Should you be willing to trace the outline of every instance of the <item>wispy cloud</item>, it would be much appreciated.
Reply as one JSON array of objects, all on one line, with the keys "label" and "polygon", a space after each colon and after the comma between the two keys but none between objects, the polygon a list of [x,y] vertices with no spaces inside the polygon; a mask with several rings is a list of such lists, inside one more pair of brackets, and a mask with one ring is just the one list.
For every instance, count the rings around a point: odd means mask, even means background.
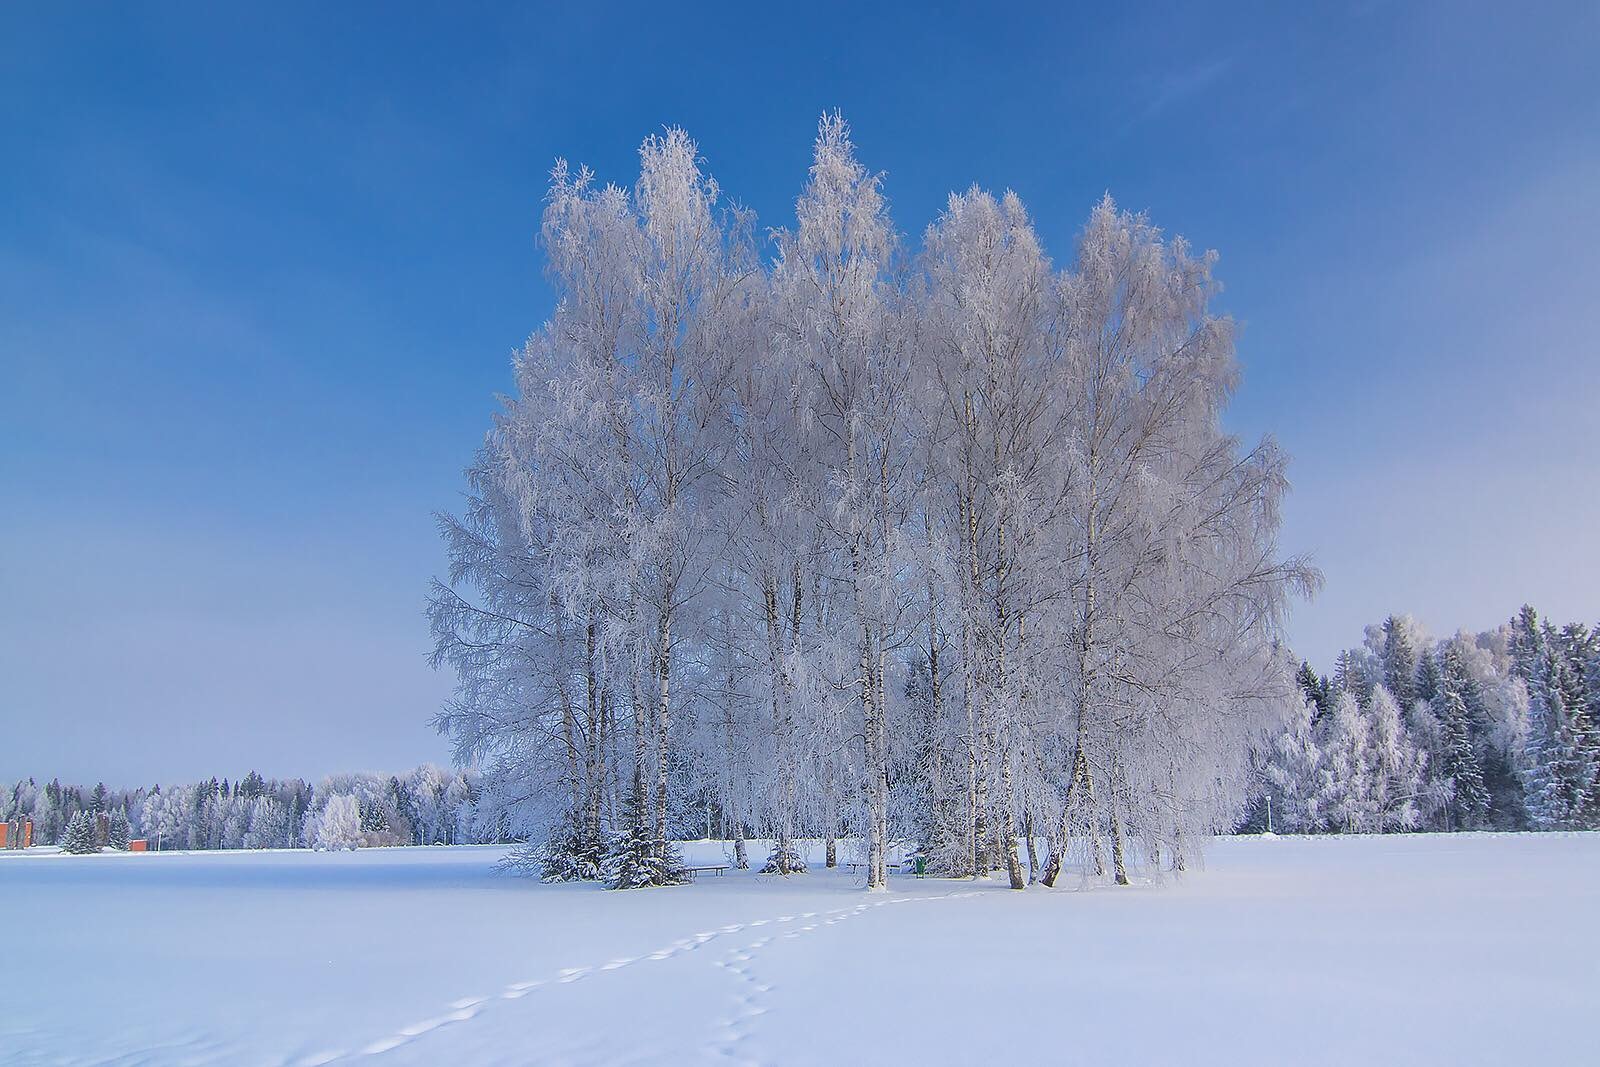
[{"label": "wispy cloud", "polygon": [[1169,74],[1157,81],[1144,105],[1140,116],[1142,120],[1150,120],[1176,105],[1205,91],[1222,79],[1235,64],[1232,56],[1216,58]]}]

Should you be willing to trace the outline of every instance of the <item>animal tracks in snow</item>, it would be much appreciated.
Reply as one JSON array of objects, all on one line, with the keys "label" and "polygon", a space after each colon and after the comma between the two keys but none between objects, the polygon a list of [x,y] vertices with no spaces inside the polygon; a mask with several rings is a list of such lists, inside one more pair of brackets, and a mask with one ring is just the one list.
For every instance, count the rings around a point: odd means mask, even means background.
[{"label": "animal tracks in snow", "polygon": [[[759,953],[776,939],[776,935],[768,935],[732,950],[714,964],[734,976],[737,983],[731,1015],[716,1022],[712,1041],[707,1050],[711,1054],[733,1062],[754,1064],[759,1061],[742,1054],[742,1048],[751,1035],[755,1021],[771,1009],[768,996],[776,986],[762,980],[751,967]],[[860,916],[883,905],[973,897],[974,891],[911,897],[885,898],[826,913],[820,925],[834,925],[847,919]],[[795,939],[818,928],[819,922],[812,921],[780,935],[784,939]],[[818,913],[811,912],[800,917],[807,919],[818,919]],[[778,922],[792,921],[792,917],[786,917]]]},{"label": "animal tracks in snow", "polygon": [[692,953],[713,940],[771,926],[792,926],[784,933],[771,932],[725,954],[712,964],[734,976],[737,986],[728,1016],[717,1020],[709,1051],[738,1062],[740,1045],[749,1038],[753,1021],[772,1008],[767,998],[775,986],[759,979],[751,969],[755,956],[779,938],[794,939],[826,925],[830,926],[885,905],[976,896],[972,891],[920,896],[887,897],[825,912],[811,911],[724,925],[681,938],[657,950],[635,956],[620,956],[598,964],[565,968],[548,977],[511,983],[493,995],[463,997],[450,1003],[442,1013],[409,1025],[352,1051],[326,1049],[290,1062],[291,1067],[318,1067],[338,1063],[353,1063],[388,1053],[441,1028],[470,1021],[498,1004],[519,1000],[543,988],[578,982],[597,975],[650,962],[664,961]]}]

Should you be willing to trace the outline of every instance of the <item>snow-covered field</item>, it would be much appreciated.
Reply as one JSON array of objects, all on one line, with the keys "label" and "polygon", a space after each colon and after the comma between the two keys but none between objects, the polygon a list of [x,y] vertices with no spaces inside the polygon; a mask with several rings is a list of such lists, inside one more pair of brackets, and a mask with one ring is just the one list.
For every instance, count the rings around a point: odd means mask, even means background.
[{"label": "snow-covered field", "polygon": [[[0,1060],[7,1064],[386,1064],[986,1062],[1006,1049],[1042,1063],[1573,1063],[1595,1056],[1590,1019],[1600,987],[1600,835],[1421,836],[1219,841],[1203,870],[1160,886],[1008,891],[1000,884],[894,878],[889,894],[861,893],[857,875],[819,871],[787,880],[736,873],[669,890],[606,893],[589,886],[549,886],[491,872],[500,848],[397,849],[335,854],[292,852],[72,856],[0,852]],[[688,845],[694,861],[721,861],[720,844]]]}]

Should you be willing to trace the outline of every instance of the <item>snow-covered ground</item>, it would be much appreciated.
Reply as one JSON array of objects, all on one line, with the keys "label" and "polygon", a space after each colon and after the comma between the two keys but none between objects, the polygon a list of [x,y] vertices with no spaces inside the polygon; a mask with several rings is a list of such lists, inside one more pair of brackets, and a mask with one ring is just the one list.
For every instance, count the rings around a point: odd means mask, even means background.
[{"label": "snow-covered ground", "polygon": [[[671,890],[607,893],[588,886],[547,886],[490,871],[503,850],[485,847],[396,849],[336,854],[293,852],[73,856],[0,852],[0,1063],[441,1064],[986,1062],[1005,1049],[1042,1063],[1572,1063],[1595,1056],[1590,1018],[1600,986],[1600,835],[1421,836],[1218,841],[1204,869],[1159,886],[1008,891],[1000,884],[894,878],[889,894],[864,894],[856,874],[818,871],[786,880],[738,873]],[[721,861],[720,844],[688,845],[695,861]]]}]

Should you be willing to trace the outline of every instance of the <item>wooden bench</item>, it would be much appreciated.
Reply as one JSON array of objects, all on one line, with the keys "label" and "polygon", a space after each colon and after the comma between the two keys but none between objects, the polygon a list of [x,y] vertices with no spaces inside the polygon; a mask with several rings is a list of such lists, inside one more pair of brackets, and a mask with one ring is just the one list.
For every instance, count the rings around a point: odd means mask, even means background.
[{"label": "wooden bench", "polygon": [[729,865],[706,865],[702,866],[695,866],[684,868],[684,872],[687,876],[689,881],[694,882],[700,873],[713,873],[720,877],[729,867]]}]

